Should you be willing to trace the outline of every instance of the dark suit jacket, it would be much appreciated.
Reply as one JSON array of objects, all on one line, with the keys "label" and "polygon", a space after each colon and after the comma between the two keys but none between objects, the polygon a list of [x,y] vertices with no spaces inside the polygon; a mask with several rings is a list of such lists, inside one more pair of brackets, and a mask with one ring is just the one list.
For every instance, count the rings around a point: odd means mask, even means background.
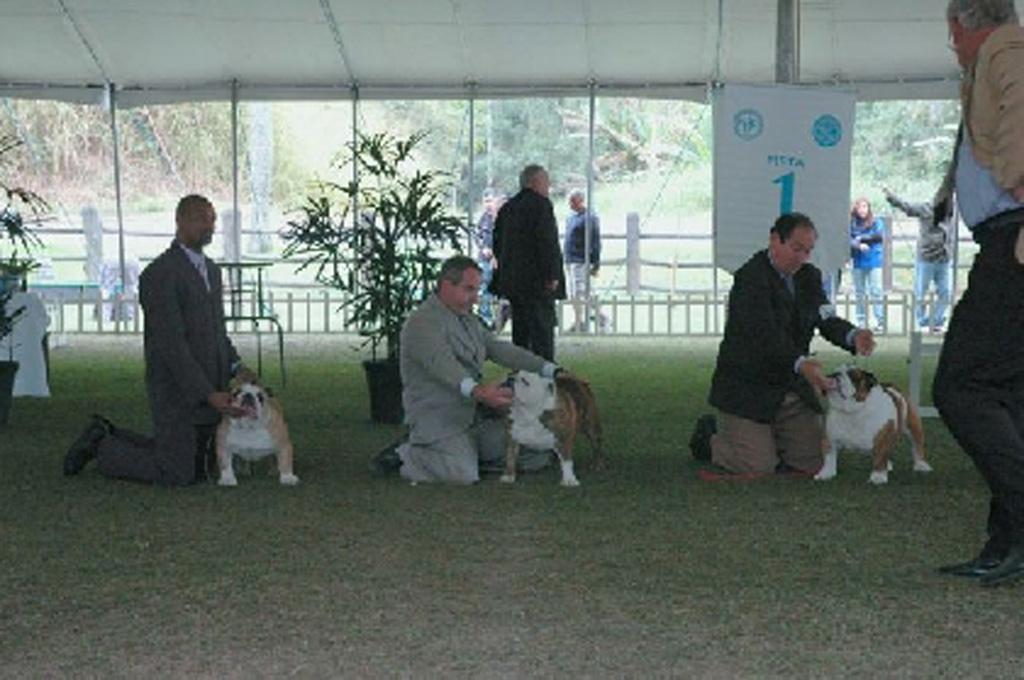
[{"label": "dark suit jacket", "polygon": [[772,266],[766,250],[757,253],[736,272],[730,296],[725,334],[721,343],[709,398],[710,404],[727,413],[760,422],[770,422],[789,390],[805,396],[811,393],[809,384],[793,370],[798,357],[808,354],[810,342],[816,329],[831,343],[852,351],[845,338],[854,325],[833,315],[833,309],[823,292],[819,270],[807,263],[794,276],[795,297],[788,290],[781,276]]},{"label": "dark suit jacket", "polygon": [[154,424],[154,437],[162,473],[160,481],[171,483],[189,483],[192,479],[178,480],[178,476],[187,477],[196,451],[196,425],[211,425],[220,421],[220,414],[205,401],[210,393],[227,389],[233,363],[238,360],[238,354],[227,336],[224,319],[220,270],[212,260],[205,258],[210,287],[208,292],[199,273],[179,246],[172,242],[171,246],[146,267],[140,278],[140,300],[145,313],[144,346],[147,391]]},{"label": "dark suit jacket", "polygon": [[[490,288],[496,295],[513,300],[566,299],[563,262],[558,237],[557,225],[551,201],[530,189],[523,189],[503,205],[496,218],[494,233],[494,251],[498,264]],[[553,293],[545,288],[546,282],[558,280],[557,288]]]}]

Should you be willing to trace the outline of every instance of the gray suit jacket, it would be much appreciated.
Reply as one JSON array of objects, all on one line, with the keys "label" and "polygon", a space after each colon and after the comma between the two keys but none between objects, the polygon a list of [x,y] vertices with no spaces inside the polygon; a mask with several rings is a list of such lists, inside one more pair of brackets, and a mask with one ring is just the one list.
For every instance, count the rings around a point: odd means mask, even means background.
[{"label": "gray suit jacket", "polygon": [[146,366],[146,385],[154,431],[152,438],[119,428],[101,442],[97,455],[99,469],[103,475],[166,485],[187,485],[197,480],[196,457],[205,451],[207,437],[221,417],[206,401],[210,392],[226,390],[232,365],[239,358],[227,336],[223,314],[220,270],[210,259],[205,259],[210,290],[181,247],[173,242],[169,248],[146,267],[140,278],[140,299],[145,312],[144,351]]},{"label": "gray suit jacket", "polygon": [[510,369],[540,372],[546,362],[540,356],[496,338],[474,315],[458,315],[443,304],[436,294],[432,294],[409,317],[402,328],[400,361],[405,419],[410,428],[410,442],[414,444],[434,443],[468,430],[475,420],[475,402],[461,393],[461,384],[467,377],[479,382],[485,360],[489,359]]}]

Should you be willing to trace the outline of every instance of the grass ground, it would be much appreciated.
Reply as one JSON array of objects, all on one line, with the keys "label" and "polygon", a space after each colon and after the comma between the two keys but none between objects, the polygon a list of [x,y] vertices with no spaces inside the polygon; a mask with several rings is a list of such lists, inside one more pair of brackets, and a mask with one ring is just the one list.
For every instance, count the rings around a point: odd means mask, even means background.
[{"label": "grass ground", "polygon": [[[511,489],[492,479],[470,488],[409,485],[368,475],[366,458],[399,431],[368,423],[362,370],[342,340],[293,340],[289,347],[289,385],[280,391],[294,433],[300,486],[285,489],[271,476],[244,478],[235,490],[208,485],[172,490],[103,479],[91,465],[77,479],[60,476],[62,453],[94,410],[132,428],[147,429],[139,338],[76,339],[52,354],[54,399],[16,401],[11,423],[0,435],[0,677],[525,677],[1024,677],[1024,586],[990,590],[935,574],[936,565],[970,555],[982,542],[987,497],[977,474],[938,420],[926,424],[935,473],[912,476],[905,443],[888,487],[868,486],[869,460],[852,454],[840,460],[840,476],[830,484],[784,479],[744,482],[701,482],[684,448],[691,422],[703,410],[716,345],[708,341],[571,340],[560,345],[561,361],[592,380],[602,409],[611,466],[601,473],[589,470],[582,452],[581,489],[560,489],[554,470],[527,477]],[[864,365],[898,383],[906,383],[905,341],[893,340]],[[840,363],[842,354],[824,350],[826,362]]]}]

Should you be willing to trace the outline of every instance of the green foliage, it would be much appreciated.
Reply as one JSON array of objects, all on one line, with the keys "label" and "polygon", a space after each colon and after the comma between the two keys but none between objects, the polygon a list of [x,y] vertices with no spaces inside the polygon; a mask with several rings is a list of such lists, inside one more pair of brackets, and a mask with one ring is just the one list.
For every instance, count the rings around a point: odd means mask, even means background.
[{"label": "green foliage", "polygon": [[913,200],[929,200],[938,187],[952,156],[959,116],[958,102],[895,101],[861,103],[857,105],[852,164],[852,197],[867,196],[876,210],[885,205],[882,187],[888,186],[895,193]]},{"label": "green foliage", "polygon": [[[432,132],[418,147],[414,165],[450,171],[454,180],[445,200],[454,211],[465,212],[469,194],[478,198],[486,186],[513,193],[520,169],[528,162],[542,162],[552,173],[555,204],[568,189],[585,186],[588,154],[589,103],[585,97],[535,98],[473,101],[473,176],[470,194],[470,104],[465,100],[360,101],[357,110],[360,128],[370,135],[386,131],[401,137],[422,129]],[[711,199],[712,130],[709,106],[694,102],[599,96],[596,102],[594,175],[597,183],[594,206],[603,216],[636,211],[656,225],[676,223],[687,216],[708,211]],[[230,106],[224,102],[141,107],[119,111],[124,199],[128,210],[169,205],[185,186],[219,197],[230,196],[231,171]],[[112,156],[108,115],[99,107],[50,102],[0,99],[0,136],[15,134],[26,141],[26,151],[11,165],[12,175],[28,186],[56,186],[65,202],[83,204],[113,201]],[[884,205],[881,189],[884,185],[909,198],[924,199],[932,195],[950,158],[959,109],[956,101],[888,101],[857,104],[851,193],[867,195],[876,208]],[[273,105],[291,108],[292,127],[280,109],[274,108],[273,203],[287,209],[303,203],[307,178],[324,166],[295,145],[299,124],[314,128],[333,148],[350,139],[351,110],[337,103],[330,116],[309,102]],[[240,159],[248,153],[246,118],[249,105],[241,105]],[[246,194],[248,163],[241,161],[243,199]]]},{"label": "green foliage", "polygon": [[422,131],[403,139],[387,133],[361,135],[336,167],[342,177],[351,176],[351,163],[358,167],[358,182],[316,181],[314,190],[284,233],[285,257],[297,256],[303,261],[298,270],[311,269],[319,283],[348,293],[345,303],[360,333],[370,345],[375,359],[383,341],[388,359],[398,358],[400,330],[408,314],[431,289],[441,259],[437,254],[444,249],[458,251],[467,230],[462,221],[448,213],[445,194],[447,173],[431,170],[411,169],[414,150],[426,135]]},{"label": "green foliage", "polygon": [[24,275],[36,266],[30,254],[40,243],[38,236],[33,233],[31,226],[48,209],[44,200],[31,190],[9,183],[5,178],[6,173],[5,166],[8,155],[23,143],[15,137],[0,137],[0,191],[3,195],[0,210],[0,294],[0,340],[12,332],[14,325],[23,312],[24,308],[7,311],[7,305]]}]

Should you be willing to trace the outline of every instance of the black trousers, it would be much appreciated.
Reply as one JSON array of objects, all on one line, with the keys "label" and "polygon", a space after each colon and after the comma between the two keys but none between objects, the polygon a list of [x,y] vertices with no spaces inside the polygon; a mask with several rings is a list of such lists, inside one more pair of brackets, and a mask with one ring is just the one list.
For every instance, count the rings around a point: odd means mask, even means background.
[{"label": "black trousers", "polygon": [[215,463],[213,450],[216,425],[195,425],[187,423],[157,425],[157,435],[152,437],[116,427],[113,433],[103,438],[97,450],[97,465],[101,474],[113,478],[134,480],[168,486],[183,486],[207,479]]},{"label": "black trousers", "polygon": [[516,298],[510,300],[513,344],[524,348],[549,361],[554,361],[554,328],[557,322],[554,300],[548,299],[528,299]]},{"label": "black trousers", "polygon": [[986,557],[1002,557],[1015,544],[1024,545],[1024,266],[1016,260],[1014,249],[1018,233],[1024,223],[1024,210],[987,220],[975,229],[975,239],[981,247],[970,271],[967,290],[955,308],[942,350],[933,385],[933,398],[943,420],[959,444],[971,458],[991,491],[988,525],[989,540],[981,553]]}]

